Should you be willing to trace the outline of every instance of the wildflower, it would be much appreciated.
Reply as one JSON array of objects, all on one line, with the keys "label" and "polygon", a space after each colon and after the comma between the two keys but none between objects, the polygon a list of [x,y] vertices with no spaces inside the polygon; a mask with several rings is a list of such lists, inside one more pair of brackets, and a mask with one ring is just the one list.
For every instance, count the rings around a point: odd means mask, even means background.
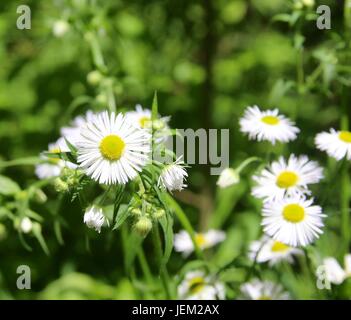
[{"label": "wildflower", "polygon": [[343,269],[335,258],[331,257],[328,257],[323,260],[323,265],[325,269],[325,271],[326,279],[330,282],[338,285],[345,281],[348,277],[351,277],[351,254],[348,254],[344,256],[344,262],[345,268]]},{"label": "wildflower", "polygon": [[270,141],[274,145],[277,141],[285,143],[296,139],[297,135],[300,131],[291,120],[282,115],[279,115],[278,109],[262,111],[256,106],[248,107],[245,112],[243,117],[240,120],[240,128],[241,132],[248,134],[249,139],[255,139],[259,141],[264,141],[262,140]]},{"label": "wildflower", "polygon": [[95,206],[91,206],[93,207],[88,208],[85,213],[84,216],[84,222],[87,226],[88,228],[92,228],[96,230],[99,234],[101,232],[101,228],[103,225],[105,221],[105,217],[103,214],[102,208],[99,208]]},{"label": "wildflower", "polygon": [[188,175],[184,167],[184,163],[181,159],[181,157],[179,157],[176,161],[172,163],[165,166],[162,170],[160,176],[158,180],[158,186],[171,192],[171,191],[175,190],[180,191],[187,186],[184,182],[184,181]]},{"label": "wildflower", "polygon": [[[41,155],[40,158],[46,161],[35,166],[35,172],[39,179],[45,179],[54,177],[58,177],[61,173],[63,168],[67,166],[71,168],[75,168],[77,166],[72,163],[61,159],[57,157],[57,158],[50,157],[46,155]],[[62,152],[62,146],[59,141],[48,145],[48,152],[53,154]]]},{"label": "wildflower", "polygon": [[252,193],[255,197],[267,200],[281,199],[285,196],[292,196],[304,194],[311,194],[307,187],[310,184],[318,183],[323,177],[323,169],[319,167],[317,162],[309,160],[307,156],[301,156],[297,157],[292,154],[287,161],[281,156],[278,161],[274,161],[270,166],[262,171],[259,176],[254,176],[253,178],[258,184],[253,188]]},{"label": "wildflower", "polygon": [[[126,117],[132,124],[136,126],[144,129],[151,128],[152,120],[152,115],[151,110],[147,109],[143,109],[141,105],[137,103],[135,111],[130,111],[126,113]],[[167,127],[170,118],[168,117],[163,117],[157,121],[156,122],[156,126],[160,129]]]},{"label": "wildflower", "polygon": [[72,122],[69,126],[62,127],[60,131],[62,138],[59,139],[61,150],[64,152],[69,152],[70,150],[66,142],[66,140],[72,145],[77,148],[77,144],[80,139],[80,131],[82,127],[87,123],[85,122],[90,122],[94,120],[95,113],[89,110],[89,112],[88,110],[84,116],[80,115],[74,118]]},{"label": "wildflower", "polygon": [[321,150],[326,152],[330,157],[334,157],[336,160],[340,160],[345,157],[349,160],[351,160],[351,131],[337,131],[331,128],[329,132],[323,132],[316,135],[315,142],[317,148]]},{"label": "wildflower", "polygon": [[[200,249],[205,249],[210,248],[225,240],[226,236],[224,231],[212,229],[204,233],[195,233],[195,239],[196,243]],[[188,232],[182,229],[179,233],[175,234],[174,243],[175,251],[181,252],[186,256],[190,254],[194,251],[194,246],[191,238]]]},{"label": "wildflower", "polygon": [[149,137],[148,133],[141,129],[132,126],[127,122],[122,114],[115,115],[115,113],[108,114],[108,112],[104,112],[93,117],[92,121],[87,121],[80,131],[80,138],[77,143],[78,151],[78,162],[85,171],[88,176],[102,184],[125,184],[130,180],[135,178],[145,165],[149,158],[148,153],[150,152]]},{"label": "wildflower", "polygon": [[286,292],[285,292],[282,286],[269,281],[262,281],[255,279],[250,282],[243,284],[240,289],[241,291],[241,299],[246,300],[290,300],[290,295]]},{"label": "wildflower", "polygon": [[312,242],[322,234],[321,228],[324,226],[322,219],[324,216],[321,206],[313,205],[313,199],[306,199],[303,197],[296,196],[292,197],[289,197],[274,201],[266,202],[263,208],[263,217],[262,224],[264,228],[264,232],[276,240],[288,245],[295,246],[306,246]]},{"label": "wildflower", "polygon": [[217,185],[221,188],[226,188],[228,187],[236,184],[239,183],[240,179],[240,177],[237,171],[231,168],[225,168],[221,173],[217,182]]},{"label": "wildflower", "polygon": [[184,280],[179,284],[178,289],[178,293],[179,299],[194,300],[214,300],[219,299],[221,300],[225,298],[225,288],[223,284],[217,280],[209,276],[206,276],[204,272],[200,271],[191,271],[186,274]]},{"label": "wildflower", "polygon": [[294,255],[298,255],[303,253],[303,251],[285,244],[279,241],[277,241],[266,236],[258,241],[253,241],[250,246],[249,258],[254,261],[255,260],[259,263],[263,263],[268,262],[270,266],[271,266],[284,260],[292,264]]}]

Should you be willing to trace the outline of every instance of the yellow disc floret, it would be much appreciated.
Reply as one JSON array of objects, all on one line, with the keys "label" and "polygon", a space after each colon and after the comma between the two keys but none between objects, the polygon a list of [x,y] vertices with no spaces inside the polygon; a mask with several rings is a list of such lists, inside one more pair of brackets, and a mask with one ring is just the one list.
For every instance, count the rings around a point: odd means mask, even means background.
[{"label": "yellow disc floret", "polygon": [[341,131],[339,134],[339,139],[343,141],[343,142],[350,143],[351,143],[351,132],[347,131]]},{"label": "yellow disc floret", "polygon": [[282,171],[277,178],[276,183],[277,186],[281,188],[287,188],[292,187],[296,185],[298,181],[298,176],[295,172],[291,171]]},{"label": "yellow disc floret", "polygon": [[199,233],[195,235],[195,240],[196,244],[200,247],[203,247],[206,243],[207,241],[204,235],[200,233]]},{"label": "yellow disc floret", "polygon": [[277,125],[279,122],[279,118],[275,116],[265,116],[261,118],[261,121],[265,123],[265,124],[272,125]]},{"label": "yellow disc floret", "polygon": [[101,142],[99,147],[100,151],[104,158],[111,161],[115,161],[120,159],[123,154],[125,147],[125,143],[119,136],[115,135],[109,135],[105,137],[104,137]]},{"label": "yellow disc floret", "polygon": [[195,277],[190,280],[189,283],[189,291],[193,294],[195,294],[201,291],[204,287],[206,283],[204,278],[199,276],[200,277]]},{"label": "yellow disc floret", "polygon": [[274,241],[274,242],[271,248],[271,251],[276,252],[283,252],[289,249],[289,246],[283,243],[278,241]]},{"label": "yellow disc floret", "polygon": [[301,205],[297,204],[288,204],[290,205],[286,205],[283,210],[283,216],[285,220],[289,222],[295,223],[302,222],[300,221],[304,220],[305,214],[305,210]]}]

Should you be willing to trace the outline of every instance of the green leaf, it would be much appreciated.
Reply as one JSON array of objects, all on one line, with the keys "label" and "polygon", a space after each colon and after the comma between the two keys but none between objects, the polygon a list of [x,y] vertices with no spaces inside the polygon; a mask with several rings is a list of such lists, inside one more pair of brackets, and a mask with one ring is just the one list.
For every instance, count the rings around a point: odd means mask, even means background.
[{"label": "green leaf", "polygon": [[16,166],[29,165],[35,165],[40,163],[44,161],[43,160],[37,157],[27,157],[25,158],[20,158],[15,160],[7,161],[0,161],[0,168]]},{"label": "green leaf", "polygon": [[21,190],[17,183],[11,179],[7,177],[0,175],[0,194],[7,196],[13,195],[20,191],[22,191]]},{"label": "green leaf", "polygon": [[152,121],[155,121],[158,117],[158,104],[157,91],[155,91],[152,104]]},{"label": "green leaf", "polygon": [[49,255],[49,250],[45,240],[42,235],[40,226],[38,224],[38,227],[34,226],[33,229],[33,233],[46,255]]},{"label": "green leaf", "polygon": [[170,214],[166,214],[159,220],[164,236],[164,253],[162,259],[162,265],[166,265],[169,259],[173,249],[173,240],[174,236],[173,231],[173,218]]},{"label": "green leaf", "polygon": [[118,211],[117,213],[115,225],[114,224],[113,230],[118,229],[124,222],[127,218],[129,214],[128,207],[129,209],[129,205],[125,205],[125,204],[120,206]]},{"label": "green leaf", "polygon": [[132,271],[132,267],[135,259],[144,239],[144,238],[135,232],[131,231],[126,224],[125,224],[121,230],[123,244],[125,269],[128,274]]}]

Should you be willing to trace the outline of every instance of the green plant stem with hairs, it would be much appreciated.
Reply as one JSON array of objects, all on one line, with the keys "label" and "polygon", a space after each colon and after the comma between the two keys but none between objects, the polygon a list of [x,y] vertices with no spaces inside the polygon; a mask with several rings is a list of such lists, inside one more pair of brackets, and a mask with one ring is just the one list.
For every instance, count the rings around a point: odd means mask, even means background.
[{"label": "green plant stem with hairs", "polygon": [[198,259],[203,260],[204,258],[203,253],[199,247],[196,241],[195,236],[196,234],[191,224],[186,215],[182,209],[178,204],[172,197],[168,195],[167,197],[167,201],[170,205],[182,226],[188,233],[190,236],[194,246],[195,253]]},{"label": "green plant stem with hairs", "polygon": [[153,227],[152,232],[152,237],[157,258],[158,262],[160,266],[159,272],[160,274],[161,282],[165,291],[166,299],[171,299],[171,294],[170,285],[169,287],[170,282],[168,272],[166,267],[162,262],[162,255],[161,238],[158,224]]}]

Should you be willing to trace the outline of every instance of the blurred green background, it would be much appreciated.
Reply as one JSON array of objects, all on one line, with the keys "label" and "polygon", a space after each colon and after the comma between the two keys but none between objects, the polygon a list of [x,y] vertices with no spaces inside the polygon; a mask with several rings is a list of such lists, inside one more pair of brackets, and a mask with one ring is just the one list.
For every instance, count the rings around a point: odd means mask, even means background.
[{"label": "blurred green background", "polygon": [[[264,154],[267,145],[250,142],[238,132],[238,119],[246,106],[256,104],[265,108],[279,107],[282,112],[296,121],[302,130],[299,140],[286,147],[277,148],[276,153],[307,153],[313,158],[321,157],[313,147],[313,138],[316,133],[333,125],[338,126],[340,111],[339,87],[350,85],[349,51],[344,48],[343,1],[322,1],[332,8],[332,30],[316,29],[315,8],[298,7],[297,1],[277,0],[170,0],[166,1],[146,0],[71,0],[44,0],[22,1],[12,0],[0,2],[0,160],[9,160],[38,154],[59,137],[60,126],[68,123],[72,116],[90,109],[99,110],[106,108],[106,88],[112,88],[119,110],[133,109],[137,103],[150,107],[154,90],[158,90],[160,114],[171,115],[171,126],[175,128],[230,128],[231,164],[235,166],[248,156]],[[116,232],[103,232],[99,235],[88,229],[82,223],[83,213],[77,202],[70,203],[69,198],[59,200],[52,188],[44,190],[50,199],[44,204],[32,203],[31,208],[43,217],[42,229],[50,254],[46,255],[34,237],[27,236],[26,241],[33,251],[26,250],[19,239],[17,230],[4,218],[0,236],[0,298],[126,298],[139,298],[141,283],[137,289],[125,275],[120,233]],[[260,233],[260,215],[251,208],[259,208],[259,203],[249,196],[250,179],[244,179],[234,188],[216,194],[215,183],[217,177],[210,177],[206,165],[190,168],[189,191],[178,196],[193,224],[200,230],[211,226],[227,229],[229,239],[216,251],[209,253],[210,257],[223,265],[235,257],[245,253],[250,240],[257,239]],[[9,176],[25,189],[36,179],[32,165],[0,169],[1,174]],[[32,289],[20,291],[16,287],[16,267],[22,264],[30,265],[32,272]],[[32,23],[30,31],[16,29],[17,8],[21,3],[31,7]],[[302,279],[298,284],[291,284],[289,288],[299,298],[311,297]],[[87,75],[98,68],[104,76],[104,85],[96,86]],[[185,263],[179,255],[174,253],[169,263],[170,271],[174,273]],[[59,215],[63,226],[63,245],[58,240],[54,225]],[[332,240],[320,246],[330,255],[334,250]],[[58,21],[65,21],[65,32],[54,31]],[[222,197],[232,197],[232,204],[223,206]],[[300,12],[295,25],[293,13]]]}]

